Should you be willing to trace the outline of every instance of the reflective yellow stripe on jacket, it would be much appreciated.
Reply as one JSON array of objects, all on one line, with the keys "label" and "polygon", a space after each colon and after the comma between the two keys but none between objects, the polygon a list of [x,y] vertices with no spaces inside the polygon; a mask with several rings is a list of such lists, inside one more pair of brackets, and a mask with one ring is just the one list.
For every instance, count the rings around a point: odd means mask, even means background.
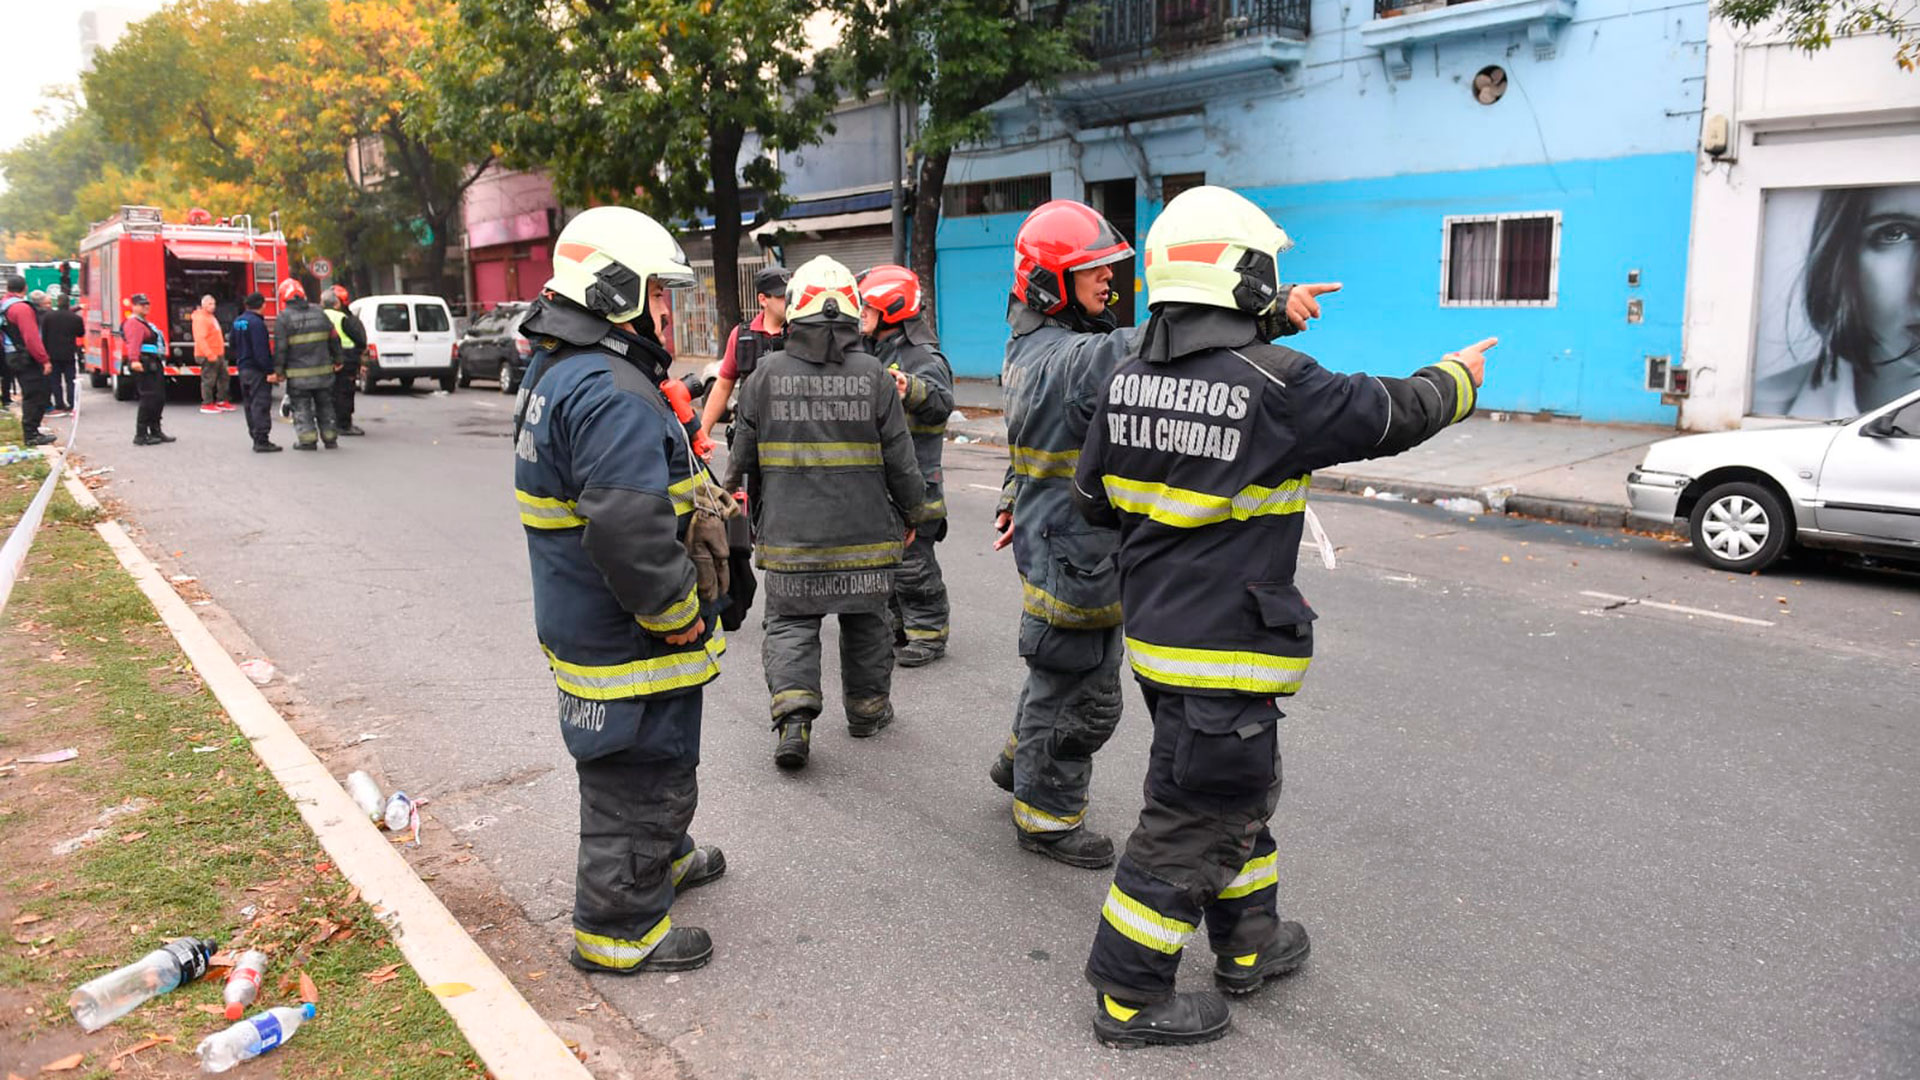
[{"label": "reflective yellow stripe on jacket", "polygon": [[797,572],[868,569],[895,565],[900,561],[903,545],[898,540],[870,544],[815,547],[760,545],[755,549],[756,561],[761,568],[772,571]]},{"label": "reflective yellow stripe on jacket", "polygon": [[1074,474],[1080,454],[1079,448],[1056,451],[1049,451],[1018,445],[1010,445],[1009,450],[1013,471],[1018,475],[1036,479],[1059,478],[1070,479]]},{"label": "reflective yellow stripe on jacket", "polygon": [[288,337],[287,342],[289,346],[319,343],[327,341],[332,335],[331,330],[318,330],[292,334]]},{"label": "reflective yellow stripe on jacket", "polygon": [[657,634],[673,634],[685,630],[693,621],[699,610],[699,601],[696,586],[690,589],[686,597],[662,613],[644,616],[636,615],[636,620],[644,629]]},{"label": "reflective yellow stripe on jacket", "polygon": [[1023,610],[1050,625],[1070,629],[1103,629],[1119,625],[1122,621],[1122,608],[1119,602],[1098,608],[1086,608],[1068,604],[1023,578]]},{"label": "reflective yellow stripe on jacket", "polygon": [[1452,377],[1456,385],[1457,394],[1455,411],[1451,422],[1457,423],[1472,411],[1476,398],[1476,392],[1473,387],[1470,376],[1464,364],[1453,360],[1443,360],[1438,367]]},{"label": "reflective yellow stripe on jacket", "polygon": [[1312,658],[1267,654],[1249,651],[1164,646],[1126,637],[1132,669],[1143,678],[1162,685],[1200,689],[1228,690],[1257,695],[1292,695],[1299,690]]},{"label": "reflective yellow stripe on jacket", "polygon": [[701,685],[720,675],[717,659],[726,649],[725,639],[717,633],[705,645],[663,655],[611,665],[582,665],[561,660],[548,648],[543,647],[559,689],[576,697],[592,700],[613,700],[656,695]]},{"label": "reflective yellow stripe on jacket", "polygon": [[705,476],[703,472],[693,474],[668,486],[667,493],[677,516],[685,516],[694,510],[694,493]]},{"label": "reflective yellow stripe on jacket", "polygon": [[876,442],[765,442],[758,446],[759,462],[765,468],[843,468],[876,467],[882,464],[881,445]]},{"label": "reflective yellow stripe on jacket", "polygon": [[515,493],[522,523],[529,528],[551,530],[584,527],[588,522],[574,513],[575,504],[570,501],[533,495],[516,488]]},{"label": "reflective yellow stripe on jacket", "polygon": [[323,365],[294,368],[289,368],[286,374],[288,378],[305,378],[321,376],[330,376],[335,371],[331,363]]},{"label": "reflective yellow stripe on jacket", "polygon": [[1272,488],[1251,484],[1232,496],[1213,494],[1174,487],[1157,481],[1142,481],[1107,473],[1102,480],[1109,503],[1118,510],[1145,516],[1158,523],[1179,528],[1196,528],[1232,520],[1247,520],[1258,516],[1296,514],[1304,511],[1310,484],[1310,475],[1304,474]]}]

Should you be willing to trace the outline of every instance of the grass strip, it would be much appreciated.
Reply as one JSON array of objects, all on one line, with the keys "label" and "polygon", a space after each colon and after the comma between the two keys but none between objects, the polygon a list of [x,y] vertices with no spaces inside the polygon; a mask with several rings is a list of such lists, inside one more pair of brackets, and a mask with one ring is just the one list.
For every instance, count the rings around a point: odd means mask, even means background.
[{"label": "grass strip", "polygon": [[[153,1036],[174,1038],[138,1055],[158,1075],[191,1075],[193,1046],[226,1023],[217,1013],[222,982],[211,977],[155,1000],[91,1037],[81,1034],[64,1007],[70,988],[144,954],[166,937],[190,934],[267,952],[272,959],[257,1008],[298,1002],[295,978],[304,970],[318,989],[319,1017],[253,1069],[252,1075],[430,1078],[472,1076],[484,1071],[450,1018],[406,965],[382,920],[335,870],[288,800],[238,733],[76,503],[59,491],[0,628],[0,668],[10,673],[0,691],[0,761],[70,745],[82,750],[77,762],[20,767],[0,780],[0,920],[9,926],[11,942],[0,942],[0,993],[30,999],[26,1021],[10,1009],[0,1019],[0,1046],[16,1040],[50,1061],[76,1050],[87,1055],[76,1076],[109,1077],[111,1056]],[[0,523],[19,513],[13,495],[44,463],[0,467]],[[51,854],[50,847],[93,826],[105,833],[66,857]],[[131,803],[145,808],[99,825],[102,809]]]}]

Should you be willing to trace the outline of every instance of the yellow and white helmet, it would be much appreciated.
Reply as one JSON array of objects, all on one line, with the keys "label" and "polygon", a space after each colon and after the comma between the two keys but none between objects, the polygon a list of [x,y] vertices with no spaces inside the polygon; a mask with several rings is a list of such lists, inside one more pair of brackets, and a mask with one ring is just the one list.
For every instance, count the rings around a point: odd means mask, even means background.
[{"label": "yellow and white helmet", "polygon": [[651,217],[628,207],[607,206],[590,208],[569,221],[557,238],[553,253],[554,272],[545,287],[614,324],[630,321],[645,311],[649,280],[658,280],[666,289],[690,288],[696,283],[686,256],[671,234]]},{"label": "yellow and white helmet", "polygon": [[1145,242],[1144,273],[1150,310],[1170,302],[1201,304],[1246,312],[1257,317],[1271,315],[1277,306],[1279,295],[1277,256],[1292,245],[1285,232],[1251,201],[1231,189],[1202,185],[1183,192],[1170,201],[1151,226]]},{"label": "yellow and white helmet", "polygon": [[861,300],[855,277],[845,266],[825,255],[809,260],[794,272],[787,285],[788,308],[786,318],[790,324],[814,317],[860,319]]}]

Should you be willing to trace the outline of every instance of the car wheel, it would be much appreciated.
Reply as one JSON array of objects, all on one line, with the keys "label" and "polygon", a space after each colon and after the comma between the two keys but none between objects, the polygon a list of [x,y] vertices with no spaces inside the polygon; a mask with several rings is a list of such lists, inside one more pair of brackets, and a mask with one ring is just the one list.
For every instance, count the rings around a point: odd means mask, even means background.
[{"label": "car wheel", "polygon": [[363,364],[360,375],[359,384],[359,392],[363,394],[371,394],[376,383],[376,379],[371,368]]},{"label": "car wheel", "polygon": [[455,391],[457,382],[455,374],[451,371],[438,377],[439,386],[442,392],[451,394]]},{"label": "car wheel", "polygon": [[501,393],[510,395],[516,392],[515,382],[512,362],[508,360],[502,360],[498,374],[498,380]]},{"label": "car wheel", "polygon": [[1751,482],[1731,482],[1713,487],[1696,503],[1689,518],[1692,544],[1699,557],[1717,569],[1741,572],[1758,572],[1775,563],[1785,552],[1795,524],[1780,495],[1772,489]]},{"label": "car wheel", "polygon": [[472,377],[468,371],[466,363],[463,357],[456,355],[455,360],[455,369],[457,373],[457,385],[461,388],[471,387]]},{"label": "car wheel", "polygon": [[415,383],[415,377],[407,376],[399,379],[401,387],[405,391],[411,391]]}]

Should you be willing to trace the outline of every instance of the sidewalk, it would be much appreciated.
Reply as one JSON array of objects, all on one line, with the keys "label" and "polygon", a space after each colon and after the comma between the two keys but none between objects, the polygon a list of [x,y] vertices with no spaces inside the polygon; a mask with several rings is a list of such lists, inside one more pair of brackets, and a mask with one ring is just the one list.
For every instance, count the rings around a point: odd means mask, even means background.
[{"label": "sidewalk", "polygon": [[[1655,426],[1595,424],[1488,412],[1446,430],[1422,446],[1396,457],[1358,462],[1314,474],[1314,487],[1363,495],[1371,488],[1377,498],[1382,494],[1426,501],[1455,497],[1478,500],[1493,511],[1602,527],[1620,527],[1626,520],[1625,478],[1650,444],[1679,433]],[[1000,388],[993,380],[963,379],[956,381],[956,404],[973,415],[949,420],[949,433],[972,441],[1004,444],[1005,434]]]}]

